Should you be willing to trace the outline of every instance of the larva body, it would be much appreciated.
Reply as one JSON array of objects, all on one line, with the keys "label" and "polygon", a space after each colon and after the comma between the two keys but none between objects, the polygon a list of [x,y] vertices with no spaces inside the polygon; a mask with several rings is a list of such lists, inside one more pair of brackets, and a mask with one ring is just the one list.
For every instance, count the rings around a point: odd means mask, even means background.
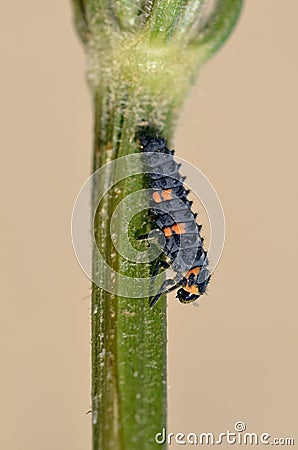
[{"label": "larva body", "polygon": [[168,292],[178,288],[177,297],[182,303],[190,303],[196,299],[205,292],[209,280],[207,252],[203,249],[203,240],[200,235],[201,226],[196,223],[196,214],[191,210],[192,203],[187,198],[189,191],[184,188],[184,179],[180,172],[180,165],[174,160],[174,151],[167,148],[164,139],[144,133],[141,137],[141,147],[146,156],[147,169],[150,177],[149,187],[151,188],[151,208],[156,218],[156,222],[159,232],[163,234],[165,243],[163,251],[168,261],[160,261],[157,265],[157,272],[162,267],[171,267],[176,273],[175,278],[164,281],[159,291],[151,300],[150,306],[154,305],[164,291]]}]

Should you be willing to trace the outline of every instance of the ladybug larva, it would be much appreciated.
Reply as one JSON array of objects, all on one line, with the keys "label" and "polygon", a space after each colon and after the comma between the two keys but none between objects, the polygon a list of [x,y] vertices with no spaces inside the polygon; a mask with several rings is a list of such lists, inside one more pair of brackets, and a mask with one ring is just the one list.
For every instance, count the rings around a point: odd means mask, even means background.
[{"label": "ladybug larva", "polygon": [[[165,140],[155,135],[153,136],[144,132],[140,137],[141,150],[146,154],[146,163],[150,179],[149,184],[151,191],[151,207],[155,217],[155,222],[159,233],[163,236],[164,242],[163,251],[167,260],[159,260],[153,274],[153,280],[161,269],[171,267],[176,273],[175,278],[165,280],[155,296],[151,297],[150,307],[154,306],[162,294],[178,289],[176,297],[183,303],[191,303],[205,293],[210,277],[208,270],[208,263],[207,254],[203,247],[203,239],[200,234],[201,226],[196,223],[196,214],[191,210],[192,202],[187,199],[189,191],[184,186],[185,177],[180,174],[180,165],[174,159],[174,151],[167,148]],[[149,237],[146,235],[141,238]]]}]

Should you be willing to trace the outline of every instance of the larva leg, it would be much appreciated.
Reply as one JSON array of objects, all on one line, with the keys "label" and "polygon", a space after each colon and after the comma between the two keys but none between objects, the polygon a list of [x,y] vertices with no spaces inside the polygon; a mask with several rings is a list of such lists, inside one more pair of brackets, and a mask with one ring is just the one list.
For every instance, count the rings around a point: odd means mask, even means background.
[{"label": "larva leg", "polygon": [[[153,298],[150,302],[149,305],[151,309],[157,302],[163,293],[163,292],[167,293],[172,291],[176,289],[179,285],[180,284],[177,284],[175,280],[171,279],[167,280],[165,280],[161,286],[158,293]],[[174,286],[171,287],[165,290],[165,288],[174,283]]]},{"label": "larva leg", "polygon": [[155,278],[159,272],[161,268],[162,268],[166,269],[170,267],[170,264],[167,262],[162,260],[158,260],[158,261],[154,269],[152,276],[152,278]]}]

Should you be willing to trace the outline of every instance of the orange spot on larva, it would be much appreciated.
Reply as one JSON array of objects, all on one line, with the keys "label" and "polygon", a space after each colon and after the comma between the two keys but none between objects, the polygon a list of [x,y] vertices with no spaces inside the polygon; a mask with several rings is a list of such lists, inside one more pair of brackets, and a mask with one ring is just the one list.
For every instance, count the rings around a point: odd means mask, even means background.
[{"label": "orange spot on larva", "polygon": [[197,285],[193,284],[195,285],[190,286],[186,285],[187,286],[183,286],[183,289],[190,293],[195,294],[199,294],[199,290]]},{"label": "orange spot on larva", "polygon": [[161,196],[162,194],[162,198],[166,201],[171,200],[173,198],[172,193],[172,189],[167,189],[169,190],[163,190]]},{"label": "orange spot on larva", "polygon": [[189,275],[195,274],[193,275],[198,275],[201,269],[199,268],[201,267],[196,267],[190,270],[186,273],[185,278],[187,279],[191,276]]},{"label": "orange spot on larva", "polygon": [[181,234],[185,233],[185,223],[177,223],[179,224],[174,224],[172,227],[172,231],[176,234]]},{"label": "orange spot on larva", "polygon": [[172,236],[172,231],[171,227],[165,227],[163,231],[166,237],[168,237]]},{"label": "orange spot on larva", "polygon": [[162,200],[159,193],[158,192],[154,192],[153,195],[153,200],[157,203],[161,203]]}]

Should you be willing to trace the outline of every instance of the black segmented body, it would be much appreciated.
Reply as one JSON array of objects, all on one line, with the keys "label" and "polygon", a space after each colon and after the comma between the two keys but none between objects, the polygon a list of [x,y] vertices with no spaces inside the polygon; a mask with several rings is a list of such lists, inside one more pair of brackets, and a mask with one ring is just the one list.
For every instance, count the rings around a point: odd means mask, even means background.
[{"label": "black segmented body", "polygon": [[[173,159],[174,151],[167,148],[164,139],[144,133],[141,137],[141,147],[146,156],[146,163],[150,178],[150,187],[152,191],[151,204],[152,210],[156,217],[156,225],[165,238],[165,244],[163,250],[169,261],[168,265],[177,273],[176,279],[166,281],[151,302],[151,307],[155,304],[163,291],[168,291],[181,287],[177,292],[177,296],[182,303],[188,303],[193,301],[205,292],[210,277],[207,267],[208,263],[207,254],[203,248],[203,240],[200,235],[201,226],[196,223],[196,216],[191,209],[192,203],[187,198],[189,191],[185,189],[184,184],[185,177],[180,174],[180,165]],[[165,266],[165,262],[161,262],[159,266]],[[175,285],[168,288],[170,284]]]}]

